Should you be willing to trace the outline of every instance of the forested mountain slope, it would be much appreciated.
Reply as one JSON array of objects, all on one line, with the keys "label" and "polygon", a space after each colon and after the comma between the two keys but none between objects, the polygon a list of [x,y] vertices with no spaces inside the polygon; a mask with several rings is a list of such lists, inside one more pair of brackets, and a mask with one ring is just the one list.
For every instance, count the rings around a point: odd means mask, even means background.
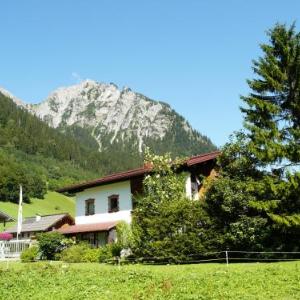
[{"label": "forested mountain slope", "polygon": [[28,202],[30,197],[42,197],[48,189],[54,189],[64,185],[140,166],[143,161],[143,151],[146,146],[150,147],[156,154],[171,152],[173,156],[189,156],[210,151],[216,148],[209,139],[191,128],[187,121],[173,110],[168,104],[152,100],[127,88],[120,91],[114,84],[105,84],[88,80],[67,88],[61,88],[52,93],[44,102],[36,105],[28,105],[4,89],[0,89],[0,201],[17,201],[19,184],[23,184],[25,188],[24,200]]},{"label": "forested mountain slope", "polygon": [[53,189],[64,184],[99,176],[104,173],[101,168],[100,160],[97,162],[99,155],[98,151],[83,146],[75,139],[62,133],[57,130],[52,128],[35,116],[30,113],[25,109],[17,105],[9,98],[0,93],[0,196],[0,200],[17,202],[20,183],[24,186],[24,200],[28,202],[30,197],[42,197],[48,188]]}]

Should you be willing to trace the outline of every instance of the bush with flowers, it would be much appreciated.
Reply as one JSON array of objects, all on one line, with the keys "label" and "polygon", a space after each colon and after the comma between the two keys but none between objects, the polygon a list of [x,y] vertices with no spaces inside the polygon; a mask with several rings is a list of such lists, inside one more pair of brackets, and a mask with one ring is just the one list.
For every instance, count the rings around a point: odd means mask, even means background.
[{"label": "bush with flowers", "polygon": [[132,230],[134,235],[133,252],[135,256],[141,257],[165,259],[171,261],[175,261],[191,259],[193,254],[203,251],[203,238],[205,230],[203,225],[204,213],[200,201],[192,201],[186,197],[185,189],[185,185],[187,174],[181,170],[182,160],[178,159],[172,160],[170,154],[166,154],[162,156],[154,155],[147,150],[145,158],[147,163],[152,165],[152,173],[144,178],[144,195],[135,199],[136,205],[133,214]]}]

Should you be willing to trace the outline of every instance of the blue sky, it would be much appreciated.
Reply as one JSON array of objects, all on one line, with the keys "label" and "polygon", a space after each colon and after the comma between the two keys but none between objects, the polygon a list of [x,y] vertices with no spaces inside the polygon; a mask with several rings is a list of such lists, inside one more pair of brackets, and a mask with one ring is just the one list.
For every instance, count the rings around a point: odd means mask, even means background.
[{"label": "blue sky", "polygon": [[228,140],[229,134],[242,127],[242,117],[239,110],[241,103],[239,96],[249,92],[245,80],[252,77],[251,60],[260,56],[259,43],[266,41],[265,31],[277,22],[289,24],[297,20],[299,30],[300,1],[258,0],[247,1],[155,0],[94,0],[54,0],[42,1],[38,0],[0,1],[1,16],[0,21],[1,53],[0,58],[0,85],[27,102],[35,103],[45,99],[50,92],[59,87],[74,84],[79,80],[88,78],[103,82],[114,82],[120,87],[127,86],[153,99],[165,101],[186,118],[194,128],[207,135],[220,147]]}]

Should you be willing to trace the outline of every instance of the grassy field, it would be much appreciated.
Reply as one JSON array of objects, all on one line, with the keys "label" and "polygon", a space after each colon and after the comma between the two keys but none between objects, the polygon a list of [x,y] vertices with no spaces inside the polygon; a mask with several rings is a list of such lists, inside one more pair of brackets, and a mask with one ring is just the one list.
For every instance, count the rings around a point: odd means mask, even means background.
[{"label": "grassy field", "polygon": [[[74,199],[70,198],[58,193],[54,192],[49,192],[45,195],[45,199],[31,199],[31,204],[23,203],[23,217],[35,216],[37,213],[42,215],[59,213],[62,212],[68,212],[74,216],[75,214],[75,204]],[[15,218],[17,218],[18,209],[18,205],[10,202],[0,202],[0,210]],[[3,229],[3,224],[0,224],[0,233]],[[8,223],[7,228],[13,224],[14,223]]]},{"label": "grassy field", "polygon": [[98,264],[72,264],[39,262],[29,264],[11,263],[0,263],[0,299],[87,299],[203,299],[300,299],[300,262],[270,263],[232,264],[228,266],[221,264],[150,266],[141,265],[113,266]]}]

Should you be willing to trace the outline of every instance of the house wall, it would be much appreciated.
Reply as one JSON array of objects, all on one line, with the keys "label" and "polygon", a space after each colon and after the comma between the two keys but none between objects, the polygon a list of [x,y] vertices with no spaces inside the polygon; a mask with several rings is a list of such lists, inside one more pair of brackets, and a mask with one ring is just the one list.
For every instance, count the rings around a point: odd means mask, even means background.
[{"label": "house wall", "polygon": [[[76,195],[76,213],[75,224],[89,224],[103,222],[118,221],[123,220],[129,223],[131,222],[132,199],[131,192],[131,187],[129,179],[128,181],[119,182],[96,187],[84,190]],[[115,194],[119,195],[119,212],[108,213],[108,197]],[[85,200],[90,198],[95,199],[95,215],[85,216]]]},{"label": "house wall", "polygon": [[185,188],[186,196],[188,199],[192,199],[192,196],[191,183],[192,185],[191,180],[191,175],[188,171],[187,173],[185,185]]}]

